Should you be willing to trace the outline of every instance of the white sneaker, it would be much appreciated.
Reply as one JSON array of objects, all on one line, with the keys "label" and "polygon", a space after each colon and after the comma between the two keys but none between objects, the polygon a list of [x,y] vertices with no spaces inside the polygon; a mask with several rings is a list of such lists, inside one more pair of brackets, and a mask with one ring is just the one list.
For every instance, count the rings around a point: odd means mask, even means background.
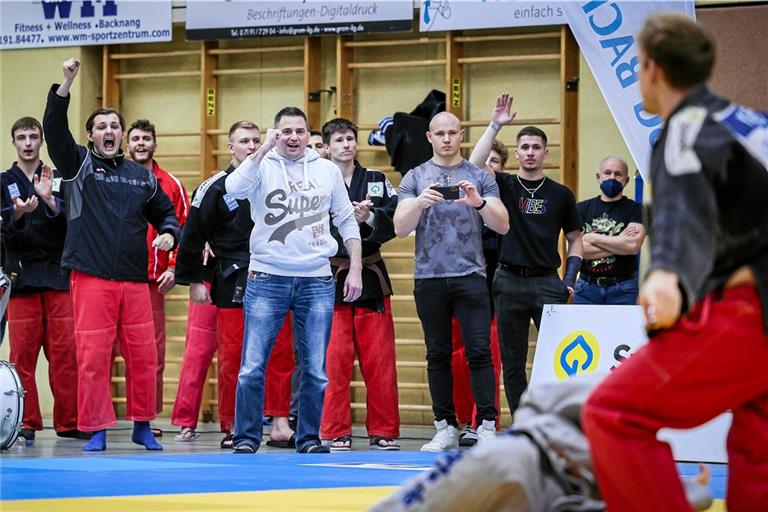
[{"label": "white sneaker", "polygon": [[478,444],[481,444],[492,440],[496,438],[495,421],[491,420],[483,420],[481,425],[479,425],[476,431],[477,434]]},{"label": "white sneaker", "polygon": [[432,440],[421,447],[421,451],[428,452],[443,452],[451,450],[456,450],[459,448],[458,443],[458,432],[456,427],[448,424],[446,420],[434,421],[437,431]]}]

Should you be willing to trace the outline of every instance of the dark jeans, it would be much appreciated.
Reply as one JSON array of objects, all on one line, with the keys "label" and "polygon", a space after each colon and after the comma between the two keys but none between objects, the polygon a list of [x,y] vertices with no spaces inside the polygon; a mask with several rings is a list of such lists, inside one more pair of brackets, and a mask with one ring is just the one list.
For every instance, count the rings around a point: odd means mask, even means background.
[{"label": "dark jeans", "polygon": [[452,316],[455,315],[459,322],[469,364],[471,385],[477,408],[477,422],[484,420],[495,420],[497,412],[494,405],[494,390],[496,386],[492,363],[490,345],[490,329],[491,309],[485,277],[475,274],[467,276],[443,278],[415,279],[414,295],[417,309],[425,335],[428,381],[436,421],[447,420],[448,424],[457,425],[453,396],[453,387],[451,367],[452,349]]},{"label": "dark jeans", "polygon": [[528,353],[529,330],[531,319],[539,329],[544,304],[564,304],[568,297],[567,288],[556,273],[544,276],[523,277],[499,268],[494,276],[493,293],[497,319],[505,392],[510,409],[513,414],[517,408],[522,394],[527,386],[526,366]]}]

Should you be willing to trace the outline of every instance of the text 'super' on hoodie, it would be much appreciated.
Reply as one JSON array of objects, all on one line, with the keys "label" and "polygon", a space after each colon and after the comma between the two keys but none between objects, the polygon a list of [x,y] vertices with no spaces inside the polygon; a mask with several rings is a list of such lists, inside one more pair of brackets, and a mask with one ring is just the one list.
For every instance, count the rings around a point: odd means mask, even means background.
[{"label": "text 'super' on hoodie", "polygon": [[312,277],[331,276],[329,257],[336,255],[338,245],[330,231],[330,214],[343,240],[360,239],[359,230],[340,169],[330,161],[322,158],[314,150],[306,149],[304,155],[296,160],[285,159],[273,147],[258,165],[248,158],[226,178],[226,191],[235,199],[247,199],[250,203],[254,227],[250,237],[250,257],[249,270],[283,276]]}]

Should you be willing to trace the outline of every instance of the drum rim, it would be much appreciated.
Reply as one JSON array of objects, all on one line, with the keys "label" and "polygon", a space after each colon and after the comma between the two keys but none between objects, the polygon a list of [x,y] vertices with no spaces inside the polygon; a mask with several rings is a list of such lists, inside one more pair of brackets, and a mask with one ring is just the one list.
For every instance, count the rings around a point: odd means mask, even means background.
[{"label": "drum rim", "polygon": [[5,450],[11,447],[19,437],[22,427],[24,411],[24,389],[17,371],[14,364],[9,361],[0,360],[0,367],[7,367],[16,385],[17,410],[18,408],[16,424],[11,430],[10,436],[4,440],[0,439],[0,450]]}]

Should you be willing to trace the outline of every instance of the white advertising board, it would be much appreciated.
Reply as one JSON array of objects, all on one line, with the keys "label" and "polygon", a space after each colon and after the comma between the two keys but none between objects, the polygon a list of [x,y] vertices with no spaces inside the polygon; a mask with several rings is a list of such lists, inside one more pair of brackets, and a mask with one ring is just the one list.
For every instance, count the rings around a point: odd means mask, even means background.
[{"label": "white advertising board", "polygon": [[364,0],[340,2],[336,1],[309,0],[258,1],[250,0],[187,0],[186,39],[195,40],[228,39],[262,37],[293,36],[349,35],[380,32],[411,31],[413,18],[413,3],[409,0]]},{"label": "white advertising board", "polygon": [[552,25],[566,24],[565,17],[559,1],[521,0],[422,0],[420,7],[420,32],[440,31]]},{"label": "white advertising board", "polygon": [[[548,305],[544,308],[535,354],[530,384],[561,381],[578,374],[594,373],[606,375],[648,340],[645,333],[642,312],[640,306]],[[726,413],[698,428],[687,430],[662,429],[658,437],[670,442],[676,460],[723,463],[727,461],[725,442],[731,419],[730,413]]]},{"label": "white advertising board", "polygon": [[0,5],[0,49],[13,49],[135,43],[170,41],[172,37],[172,5],[170,0],[1,0]]}]

